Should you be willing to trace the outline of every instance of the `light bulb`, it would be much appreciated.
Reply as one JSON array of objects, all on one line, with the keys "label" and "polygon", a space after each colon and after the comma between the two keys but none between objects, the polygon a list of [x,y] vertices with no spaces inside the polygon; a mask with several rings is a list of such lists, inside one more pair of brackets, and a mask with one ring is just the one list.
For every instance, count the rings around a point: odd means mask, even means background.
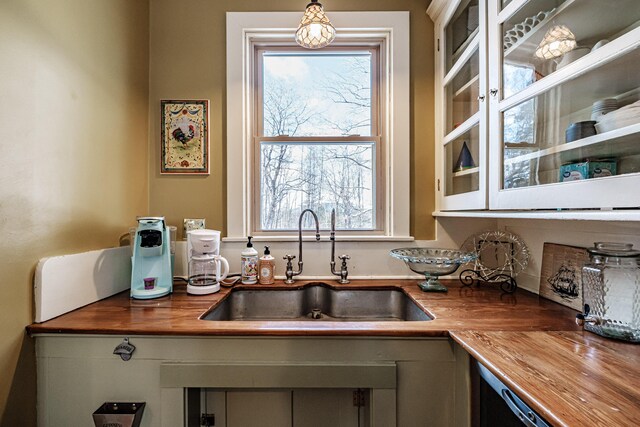
[{"label": "light bulb", "polygon": [[313,38],[320,38],[322,33],[322,25],[317,23],[313,23],[309,25],[309,35]]}]

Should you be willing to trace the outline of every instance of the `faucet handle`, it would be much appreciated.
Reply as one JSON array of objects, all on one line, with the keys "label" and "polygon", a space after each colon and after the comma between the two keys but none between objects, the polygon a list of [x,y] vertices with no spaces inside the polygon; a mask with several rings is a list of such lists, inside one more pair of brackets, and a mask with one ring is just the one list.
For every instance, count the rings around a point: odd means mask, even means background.
[{"label": "faucet handle", "polygon": [[284,283],[289,284],[293,284],[294,282],[293,278],[295,274],[293,270],[292,260],[296,258],[296,256],[290,254],[286,254],[282,259],[287,260],[285,275],[285,279]]},{"label": "faucet handle", "polygon": [[338,274],[341,278],[337,281],[342,284],[347,284],[351,282],[348,279],[348,273],[347,260],[351,258],[350,257],[349,255],[344,254],[337,257],[342,260],[340,271]]}]

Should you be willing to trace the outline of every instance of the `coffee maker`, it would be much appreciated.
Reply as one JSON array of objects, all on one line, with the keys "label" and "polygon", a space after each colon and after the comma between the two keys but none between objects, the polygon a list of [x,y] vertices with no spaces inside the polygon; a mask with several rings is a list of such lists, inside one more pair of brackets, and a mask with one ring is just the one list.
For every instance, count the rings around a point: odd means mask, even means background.
[{"label": "coffee maker", "polygon": [[220,282],[226,278],[229,271],[229,266],[227,260],[219,255],[220,247],[220,232],[215,230],[199,229],[188,231],[187,236],[188,278],[187,293],[195,295],[204,295],[214,293],[220,291]]},{"label": "coffee maker", "polygon": [[131,288],[130,297],[137,299],[150,299],[164,296],[172,292],[173,281],[171,263],[170,235],[169,230],[165,223],[164,217],[137,217],[138,224],[133,241]]}]

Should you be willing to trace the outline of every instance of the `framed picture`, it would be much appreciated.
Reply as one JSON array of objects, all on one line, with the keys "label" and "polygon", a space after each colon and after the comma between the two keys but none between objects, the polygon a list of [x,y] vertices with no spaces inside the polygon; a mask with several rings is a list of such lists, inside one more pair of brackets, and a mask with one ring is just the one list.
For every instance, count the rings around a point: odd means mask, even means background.
[{"label": "framed picture", "polygon": [[550,243],[544,242],[543,255],[539,292],[541,296],[582,312],[582,301],[583,299],[581,274],[583,265],[590,259],[585,248]]},{"label": "framed picture", "polygon": [[162,125],[161,138],[162,142],[161,153],[161,174],[209,174],[209,100],[161,100],[161,107]]}]

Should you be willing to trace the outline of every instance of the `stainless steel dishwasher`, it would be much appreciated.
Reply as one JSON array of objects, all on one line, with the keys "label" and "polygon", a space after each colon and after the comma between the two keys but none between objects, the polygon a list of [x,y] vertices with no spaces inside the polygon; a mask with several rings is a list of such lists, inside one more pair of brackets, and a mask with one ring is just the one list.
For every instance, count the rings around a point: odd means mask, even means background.
[{"label": "stainless steel dishwasher", "polygon": [[550,424],[546,422],[482,364],[474,360],[473,362],[477,370],[479,381],[478,391],[476,395],[478,404],[476,408],[475,420],[474,425],[478,425],[482,427],[518,427],[524,425],[528,427],[550,427]]}]

